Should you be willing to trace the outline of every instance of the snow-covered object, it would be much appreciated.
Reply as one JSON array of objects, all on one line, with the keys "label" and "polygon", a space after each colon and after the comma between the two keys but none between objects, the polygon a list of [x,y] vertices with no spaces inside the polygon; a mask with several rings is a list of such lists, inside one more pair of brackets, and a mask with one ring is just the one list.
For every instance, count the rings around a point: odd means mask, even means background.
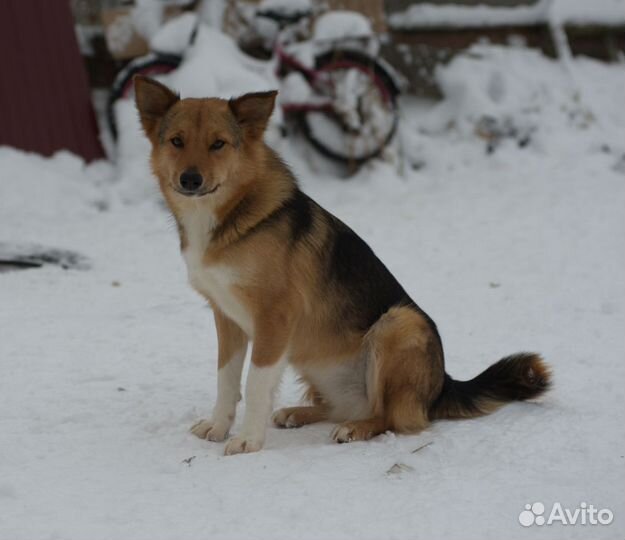
[{"label": "snow-covered object", "polygon": [[343,126],[334,118],[323,112],[309,112],[306,118],[310,130],[316,140],[321,141],[339,155],[358,159],[371,154],[387,141],[395,123],[395,112],[390,102],[385,98],[381,88],[374,84],[372,78],[361,70],[356,68],[334,69],[331,76],[334,83],[334,91],[332,105],[348,129]]},{"label": "snow-covered object", "polygon": [[159,30],[163,21],[165,3],[159,0],[137,0],[135,7],[132,8],[131,14],[133,25],[139,35],[140,35],[148,42]]},{"label": "snow-covered object", "polygon": [[556,12],[559,21],[564,23],[618,25],[625,23],[625,0],[538,0],[535,4],[510,7],[499,7],[479,4],[470,6],[456,5],[415,4],[402,11],[390,15],[388,19],[390,27],[397,29],[404,29],[424,27],[476,27],[510,25],[530,25],[548,22],[550,10]]},{"label": "snow-covered object", "polygon": [[552,0],[554,4],[552,8],[558,20],[563,23],[580,24],[589,24],[620,25],[625,24],[625,0]]},{"label": "snow-covered object", "polygon": [[313,36],[314,40],[324,41],[327,40],[339,40],[349,38],[356,38],[369,37],[373,36],[373,32],[370,20],[362,14],[357,12],[344,10],[336,10],[323,13],[316,21],[314,27]]},{"label": "snow-covered object", "polygon": [[285,14],[299,13],[311,10],[312,8],[312,4],[311,0],[262,0],[258,6],[260,10],[275,10]]},{"label": "snow-covered object", "polygon": [[117,16],[106,28],[105,33],[107,46],[113,55],[118,54],[125,50],[133,38],[135,30],[131,14]]},{"label": "snow-covered object", "polygon": [[196,11],[203,22],[209,26],[219,29],[221,29],[223,24],[226,5],[229,0],[212,0],[210,1],[204,1],[200,3]]},{"label": "snow-covered object", "polygon": [[186,12],[166,22],[152,37],[150,41],[150,49],[154,51],[164,52],[174,54],[181,54],[189,47],[191,34],[197,23],[198,18],[196,14],[192,12]]},{"label": "snow-covered object", "polygon": [[[625,115],[602,114],[598,101],[605,98],[596,92],[581,94],[560,63],[530,49],[476,45],[444,66],[437,68],[436,79],[446,98],[428,114],[426,123],[433,132],[450,125],[464,134],[472,133],[484,118],[496,119],[497,123],[514,125],[522,132],[535,131],[538,140],[543,140],[566,127],[590,130],[602,133],[611,144],[617,143]],[[586,67],[588,74],[592,67]]]},{"label": "snow-covered object", "polygon": [[440,107],[453,108],[453,117],[456,123],[467,121],[471,123],[484,116],[520,115],[544,122],[546,113],[559,114],[562,107],[569,104],[573,98],[570,86],[558,71],[557,65],[537,51],[523,48],[515,49],[477,45],[452,60],[449,64],[438,66],[436,73],[436,79],[445,98]]},{"label": "snow-covered object", "polygon": [[494,26],[509,24],[519,25],[536,24],[545,20],[545,10],[550,0],[541,0],[535,4],[510,7],[498,7],[480,4],[471,6],[461,5],[414,4],[402,12],[394,13],[388,17],[389,24],[392,28],[399,29],[417,27],[443,27],[448,26],[457,27]]},{"label": "snow-covered object", "polygon": [[200,26],[195,43],[188,51],[181,67],[171,74],[169,81],[174,87],[180,90],[182,97],[200,97],[211,96],[228,98],[248,92],[261,91],[275,89],[277,84],[273,76],[271,64],[253,59],[241,52],[234,41],[229,37],[215,29],[205,26]]},{"label": "snow-covered object", "polygon": [[280,102],[284,104],[289,103],[307,103],[313,96],[312,90],[309,83],[301,73],[297,72],[292,72],[285,77],[281,82],[280,89]]}]

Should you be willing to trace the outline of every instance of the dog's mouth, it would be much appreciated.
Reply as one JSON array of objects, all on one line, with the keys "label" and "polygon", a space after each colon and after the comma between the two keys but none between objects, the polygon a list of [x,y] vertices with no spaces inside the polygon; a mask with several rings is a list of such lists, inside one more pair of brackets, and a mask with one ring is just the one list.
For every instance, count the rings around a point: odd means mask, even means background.
[{"label": "dog's mouth", "polygon": [[209,189],[190,191],[185,190],[178,187],[172,184],[171,183],[171,188],[178,193],[185,196],[190,197],[202,197],[213,193],[217,191],[221,184],[216,184],[213,188]]}]

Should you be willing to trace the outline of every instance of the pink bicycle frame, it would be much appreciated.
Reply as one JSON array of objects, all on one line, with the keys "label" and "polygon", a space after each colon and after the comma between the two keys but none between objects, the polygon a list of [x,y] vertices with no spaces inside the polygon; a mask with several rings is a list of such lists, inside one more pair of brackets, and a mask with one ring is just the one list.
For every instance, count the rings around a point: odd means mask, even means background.
[{"label": "pink bicycle frame", "polygon": [[[331,81],[327,78],[323,77],[323,71],[312,69],[305,65],[292,55],[288,54],[280,44],[277,42],[274,48],[274,53],[278,60],[276,68],[277,73],[281,66],[285,65],[303,75],[310,85],[314,88],[321,84],[321,79],[324,78],[324,83],[331,84]],[[330,100],[324,102],[310,103],[286,103],[282,104],[282,108],[285,113],[294,112],[321,111],[334,111]]]},{"label": "pink bicycle frame", "polygon": [[[302,74],[313,88],[317,88],[322,85],[333,85],[332,80],[327,76],[328,66],[321,69],[316,69],[310,68],[291,55],[277,42],[274,48],[274,53],[278,60],[276,71],[278,72],[281,66],[285,65]],[[376,72],[359,63],[343,60],[335,62],[331,65],[332,69],[343,68],[347,68],[358,69],[374,79],[376,85],[380,90],[386,103],[392,100],[389,90],[380,77]],[[282,106],[284,112],[299,112],[318,111],[333,112],[334,108],[331,100],[312,103],[308,102],[298,103],[285,103]]]}]

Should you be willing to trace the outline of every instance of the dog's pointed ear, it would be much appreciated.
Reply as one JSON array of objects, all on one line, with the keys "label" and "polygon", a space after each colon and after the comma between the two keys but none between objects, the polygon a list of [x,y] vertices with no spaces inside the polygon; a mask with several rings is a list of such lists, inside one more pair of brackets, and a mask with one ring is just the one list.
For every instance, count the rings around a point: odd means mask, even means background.
[{"label": "dog's pointed ear", "polygon": [[229,107],[237,122],[244,131],[255,137],[261,137],[272,114],[278,92],[274,90],[263,92],[249,93],[237,98],[233,98],[229,100]]},{"label": "dog's pointed ear", "polygon": [[179,100],[179,96],[164,85],[151,78],[136,74],[133,78],[135,93],[135,100],[137,109],[138,109],[142,126],[148,136],[153,135],[154,129],[166,112]]}]

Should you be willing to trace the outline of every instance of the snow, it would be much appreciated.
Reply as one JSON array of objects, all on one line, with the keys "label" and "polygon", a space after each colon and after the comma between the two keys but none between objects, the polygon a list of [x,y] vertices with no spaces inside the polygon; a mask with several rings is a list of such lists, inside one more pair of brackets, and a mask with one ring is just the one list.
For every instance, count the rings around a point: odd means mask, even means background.
[{"label": "snow", "polygon": [[625,23],[625,0],[595,0],[591,2],[587,0],[554,0],[554,11],[559,19],[563,22],[574,24],[594,24],[621,25]]},{"label": "snow", "polygon": [[625,24],[625,0],[538,0],[533,4],[510,7],[502,7],[478,4],[473,6],[426,4],[414,4],[403,11],[394,13],[388,17],[390,27],[397,29],[404,29],[426,27],[472,27],[510,25],[533,25],[547,22],[552,11],[560,22],[572,24],[589,24],[620,25]]},{"label": "snow", "polygon": [[280,99],[283,104],[303,103],[316,98],[307,80],[301,73],[294,71],[285,76],[280,85]]},{"label": "snow", "polygon": [[354,11],[340,10],[335,10],[324,13],[317,18],[315,22],[313,34],[314,39],[319,41],[328,40],[338,40],[348,38],[358,38],[372,36],[373,32],[370,20],[362,14]]},{"label": "snow", "polygon": [[264,11],[267,10],[277,11],[281,13],[291,15],[311,11],[313,7],[311,0],[262,0],[259,4],[259,9]]},{"label": "snow", "polygon": [[172,54],[182,54],[189,45],[192,33],[197,23],[198,16],[193,12],[186,12],[168,21],[159,28],[150,39],[150,49],[154,51],[164,52]]},{"label": "snow", "polygon": [[[496,359],[519,350],[539,350],[555,369],[555,389],[540,403],[515,403],[484,419],[437,423],[416,436],[383,435],[367,443],[332,444],[330,423],[289,430],[270,429],[261,453],[223,457],[223,445],[199,440],[187,431],[193,423],[208,414],[215,399],[217,342],[210,312],[187,284],[174,224],[165,211],[147,168],[147,149],[130,103],[120,103],[121,147],[118,162],[86,164],[66,152],[47,158],[0,147],[0,241],[74,251],[85,257],[89,268],[68,270],[55,266],[0,274],[0,538],[13,540],[143,538],[236,539],[489,539],[530,537],[584,539],[624,537],[625,424],[624,420],[625,226],[625,111],[621,105],[625,78],[623,66],[573,58],[567,68],[532,51],[481,46],[456,59],[436,74],[447,97],[438,104],[405,99],[395,163],[373,161],[348,181],[338,178],[299,138],[268,138],[299,175],[304,190],[363,236],[423,308],[437,321],[447,351],[447,370],[459,380],[472,377]],[[225,37],[203,31],[184,65],[166,81],[186,95],[235,94],[272,87],[271,73],[247,63]],[[546,526],[526,532],[517,520],[525,505],[537,502],[575,508],[583,501],[614,511],[614,522],[608,526]],[[531,127],[529,140],[521,147],[512,130],[501,130],[493,153],[487,154],[482,125],[487,116],[491,126]],[[296,403],[301,392],[289,371],[275,406]]]},{"label": "snow", "polygon": [[216,29],[201,26],[199,30],[193,47],[187,52],[184,64],[167,80],[173,85],[180,89],[182,97],[202,97],[208,94],[227,98],[250,91],[270,90],[275,88],[277,83],[272,76],[273,64],[252,59],[239,50],[234,42]]},{"label": "snow", "polygon": [[494,26],[504,24],[536,24],[544,19],[544,1],[527,6],[507,7],[497,7],[479,4],[474,6],[422,4],[414,4],[402,12],[394,13],[388,17],[390,27],[396,29],[419,27],[428,27],[449,26],[460,27],[483,26]]},{"label": "snow", "polygon": [[[615,143],[619,140],[625,121],[625,112],[601,109],[601,100],[611,100],[615,104],[619,101],[620,80],[614,81],[614,88],[609,88],[604,84],[592,84],[590,79],[601,64],[582,59],[576,64],[584,68],[585,77],[576,77],[576,68],[569,74],[563,65],[548,59],[538,52],[520,48],[508,48],[477,45],[471,48],[468,52],[452,61],[451,67],[439,69],[436,75],[438,83],[447,99],[441,103],[425,122],[433,122],[429,129],[442,129],[443,125],[453,122],[464,133],[471,132],[481,118],[489,117],[504,122],[508,121],[524,131],[534,131],[540,126],[541,130],[537,134],[540,144],[546,144],[545,138],[553,136],[564,124],[595,132],[596,138],[605,137]],[[532,80],[528,80],[528,64],[537,76]]]},{"label": "snow", "polygon": [[155,0],[138,0],[137,5],[130,11],[132,23],[134,28],[144,39],[148,40],[159,31],[163,21],[164,11],[165,7],[163,3]]}]

